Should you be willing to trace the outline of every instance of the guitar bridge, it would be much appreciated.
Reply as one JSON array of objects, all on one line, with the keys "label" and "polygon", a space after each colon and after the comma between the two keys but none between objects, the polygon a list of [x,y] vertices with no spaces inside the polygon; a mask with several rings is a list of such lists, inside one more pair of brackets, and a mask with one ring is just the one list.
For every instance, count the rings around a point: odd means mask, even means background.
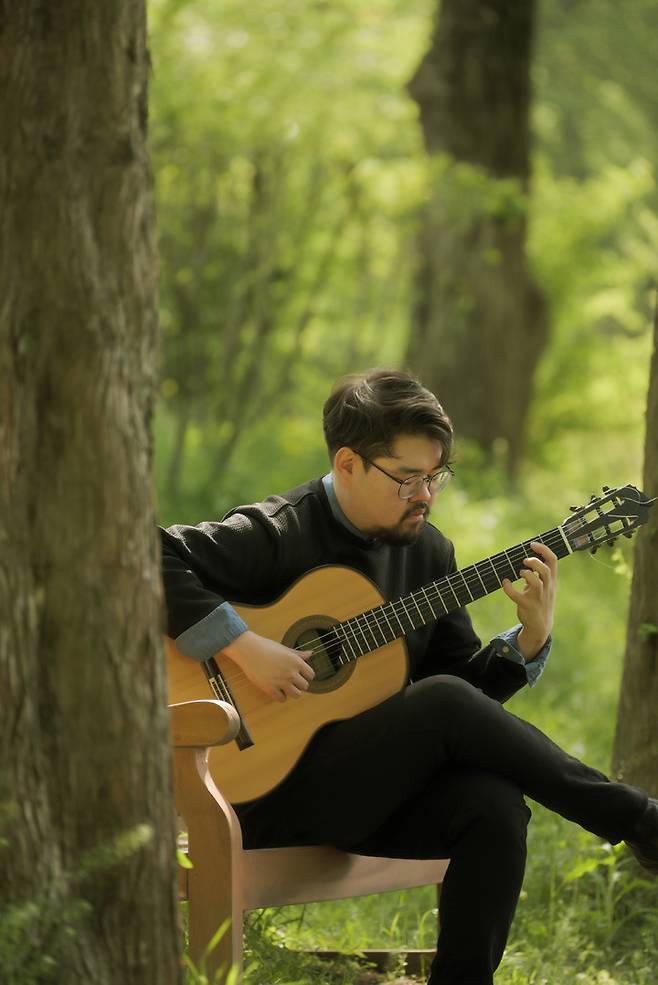
[{"label": "guitar bridge", "polygon": [[245,723],[238,706],[214,658],[211,657],[209,661],[204,661],[204,668],[210,685],[217,700],[231,704],[237,712],[240,718],[240,728],[234,740],[241,751],[254,745],[254,741]]}]

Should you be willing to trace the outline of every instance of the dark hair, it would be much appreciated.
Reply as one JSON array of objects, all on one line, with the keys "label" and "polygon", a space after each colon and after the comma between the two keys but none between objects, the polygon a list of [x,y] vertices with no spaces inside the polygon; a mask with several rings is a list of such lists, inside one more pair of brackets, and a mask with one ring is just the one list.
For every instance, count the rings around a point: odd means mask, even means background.
[{"label": "dark hair", "polygon": [[425,436],[440,443],[443,449],[442,464],[447,464],[452,450],[453,428],[450,420],[435,396],[410,374],[392,369],[378,368],[363,374],[352,374],[341,379],[336,383],[323,408],[323,430],[331,461],[339,448],[346,446],[356,450],[371,458],[381,455],[392,455],[394,438],[404,434]]}]

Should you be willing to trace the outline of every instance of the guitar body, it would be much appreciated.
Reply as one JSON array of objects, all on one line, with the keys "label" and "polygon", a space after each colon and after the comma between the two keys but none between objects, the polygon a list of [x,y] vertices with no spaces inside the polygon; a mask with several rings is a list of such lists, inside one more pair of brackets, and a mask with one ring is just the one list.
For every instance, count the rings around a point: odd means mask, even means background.
[{"label": "guitar body", "polygon": [[[397,639],[340,666],[339,644],[333,645],[333,660],[325,651],[309,660],[317,674],[308,691],[297,699],[275,702],[249,681],[237,665],[220,651],[214,658],[242,720],[245,736],[210,751],[209,762],[211,774],[227,799],[235,805],[261,796],[277,786],[290,772],[313,735],[328,722],[348,718],[378,704],[402,688],[409,672],[405,641]],[[297,649],[311,649],[309,643],[334,625],[380,605],[385,601],[370,579],[347,567],[325,566],[303,575],[279,600],[268,606],[232,605],[255,633]],[[215,696],[202,665],[180,654],[171,638],[166,637],[170,703]]]}]

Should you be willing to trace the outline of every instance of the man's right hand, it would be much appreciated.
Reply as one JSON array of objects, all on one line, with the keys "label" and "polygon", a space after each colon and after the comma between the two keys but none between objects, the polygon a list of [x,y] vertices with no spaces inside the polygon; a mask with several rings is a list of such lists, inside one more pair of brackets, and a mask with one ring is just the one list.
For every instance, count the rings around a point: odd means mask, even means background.
[{"label": "man's right hand", "polygon": [[313,654],[312,650],[298,651],[258,635],[248,629],[221,651],[238,665],[249,679],[267,695],[273,699],[282,702],[288,697],[299,698],[309,687],[309,682],[315,677],[315,670],[306,662]]}]

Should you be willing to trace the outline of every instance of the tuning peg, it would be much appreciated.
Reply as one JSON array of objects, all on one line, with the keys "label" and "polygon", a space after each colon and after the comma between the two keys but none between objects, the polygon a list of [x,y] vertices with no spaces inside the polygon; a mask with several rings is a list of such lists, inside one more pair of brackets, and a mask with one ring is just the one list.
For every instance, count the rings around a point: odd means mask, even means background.
[{"label": "tuning peg", "polygon": [[577,506],[570,506],[569,509],[573,512],[577,512],[580,508]]},{"label": "tuning peg", "polygon": [[593,547],[590,553],[593,555],[597,552],[598,548],[599,547]]},{"label": "tuning peg", "polygon": [[609,492],[611,487],[607,486],[608,485],[603,485],[602,488],[603,492],[605,493]]},{"label": "tuning peg", "polygon": [[631,533],[633,532],[627,532],[622,535],[627,538],[631,538],[633,534]]},{"label": "tuning peg", "polygon": [[592,494],[590,497],[590,502],[594,501],[598,498],[596,494]]}]

